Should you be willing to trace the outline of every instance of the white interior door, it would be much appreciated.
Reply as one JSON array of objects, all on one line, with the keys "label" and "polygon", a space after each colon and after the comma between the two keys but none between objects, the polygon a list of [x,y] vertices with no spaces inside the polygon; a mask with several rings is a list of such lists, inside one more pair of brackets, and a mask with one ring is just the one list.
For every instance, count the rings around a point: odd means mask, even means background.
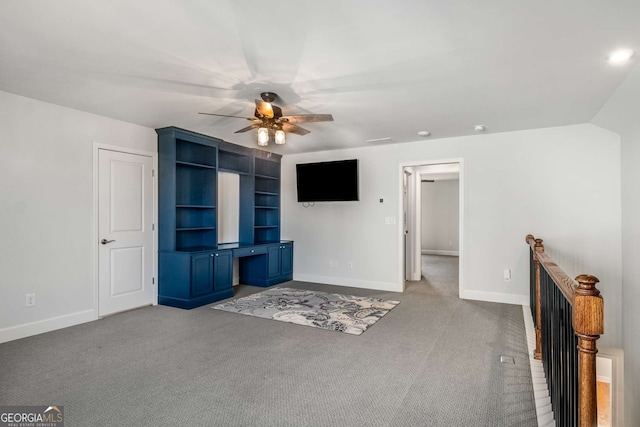
[{"label": "white interior door", "polygon": [[98,211],[99,249],[98,258],[99,317],[153,303],[153,217],[153,158],[146,156],[100,149],[98,153]]}]

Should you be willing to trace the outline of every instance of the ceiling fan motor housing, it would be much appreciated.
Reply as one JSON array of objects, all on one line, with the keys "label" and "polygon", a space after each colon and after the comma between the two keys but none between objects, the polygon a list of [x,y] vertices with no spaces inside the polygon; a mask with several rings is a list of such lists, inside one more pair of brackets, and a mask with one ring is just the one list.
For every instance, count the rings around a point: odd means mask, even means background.
[{"label": "ceiling fan motor housing", "polygon": [[270,103],[274,102],[278,95],[272,92],[263,92],[260,94],[263,101]]}]

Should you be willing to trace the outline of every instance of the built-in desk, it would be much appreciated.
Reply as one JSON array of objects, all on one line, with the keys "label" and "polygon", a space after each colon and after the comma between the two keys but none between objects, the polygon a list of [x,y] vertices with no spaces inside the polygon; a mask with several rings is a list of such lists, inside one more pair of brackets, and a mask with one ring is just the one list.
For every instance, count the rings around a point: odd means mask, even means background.
[{"label": "built-in desk", "polygon": [[215,247],[193,247],[188,251],[159,251],[159,278],[158,299],[160,304],[190,309],[234,296],[232,285],[233,277],[233,258],[240,258],[240,283],[256,286],[266,287],[292,280],[293,264],[293,241],[282,241],[273,243],[253,244],[229,243],[219,244]]}]

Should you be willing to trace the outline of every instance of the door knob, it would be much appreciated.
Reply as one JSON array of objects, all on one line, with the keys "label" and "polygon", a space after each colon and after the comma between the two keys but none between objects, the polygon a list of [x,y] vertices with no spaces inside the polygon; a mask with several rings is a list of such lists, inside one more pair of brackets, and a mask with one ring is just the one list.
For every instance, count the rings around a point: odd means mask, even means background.
[{"label": "door knob", "polygon": [[115,240],[112,240],[102,239],[100,243],[104,245],[112,242],[115,242]]}]

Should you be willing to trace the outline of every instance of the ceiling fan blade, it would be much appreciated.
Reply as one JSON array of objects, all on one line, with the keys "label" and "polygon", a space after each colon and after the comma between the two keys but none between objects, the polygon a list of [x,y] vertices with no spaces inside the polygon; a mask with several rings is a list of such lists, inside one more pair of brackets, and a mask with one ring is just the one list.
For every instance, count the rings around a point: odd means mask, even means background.
[{"label": "ceiling fan blade", "polygon": [[257,113],[258,111],[259,117],[273,118],[274,116],[274,111],[272,106],[270,103],[255,99],[256,109]]},{"label": "ceiling fan blade", "polygon": [[248,131],[254,129],[258,128],[262,126],[262,122],[258,122],[260,123],[255,123],[239,130],[238,130],[233,133],[243,133]]},{"label": "ceiling fan blade", "polygon": [[239,118],[248,120],[252,121],[257,119],[254,118],[244,117],[240,116],[228,115],[219,114],[209,113],[199,112],[198,114],[204,115],[208,115],[222,117],[235,118]]},{"label": "ceiling fan blade", "polygon": [[275,105],[271,104],[274,114],[273,118],[276,119],[276,120],[281,118],[282,116],[282,112],[281,108]]},{"label": "ceiling fan blade", "polygon": [[291,124],[287,123],[282,123],[282,130],[289,133],[293,133],[299,135],[305,135],[311,132],[309,131],[296,125]]},{"label": "ceiling fan blade", "polygon": [[305,114],[301,115],[282,116],[281,121],[291,124],[313,122],[322,122],[333,121],[333,118],[331,114]]}]

